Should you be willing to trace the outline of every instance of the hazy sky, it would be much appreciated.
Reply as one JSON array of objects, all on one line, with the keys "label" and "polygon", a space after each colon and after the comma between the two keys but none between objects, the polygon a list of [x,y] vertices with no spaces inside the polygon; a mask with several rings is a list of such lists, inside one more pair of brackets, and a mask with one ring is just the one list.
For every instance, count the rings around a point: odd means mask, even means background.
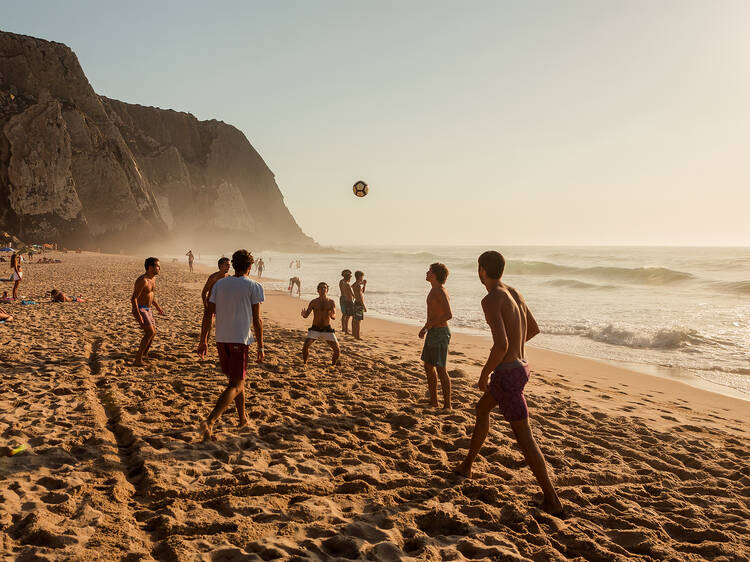
[{"label": "hazy sky", "polygon": [[[214,1],[44,2],[0,0],[0,29],[67,43],[76,53],[96,92],[124,101],[191,112],[200,119],[220,119],[241,129],[273,170],[288,206],[304,230],[321,243],[548,244],[649,244],[750,245],[750,1],[473,1]],[[353,197],[350,185],[360,177],[370,184],[370,194],[362,200]]]}]

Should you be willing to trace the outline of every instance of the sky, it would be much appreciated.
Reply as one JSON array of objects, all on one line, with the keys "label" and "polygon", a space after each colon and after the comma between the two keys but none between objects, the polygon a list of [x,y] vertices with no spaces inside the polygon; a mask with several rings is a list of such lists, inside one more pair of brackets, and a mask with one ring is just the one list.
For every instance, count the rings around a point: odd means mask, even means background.
[{"label": "sky", "polygon": [[[241,129],[275,174],[288,207],[304,231],[323,244],[380,244],[750,245],[750,2],[744,1],[466,1],[421,0],[379,1],[341,0],[108,2],[0,0],[0,29],[65,43],[74,50],[95,92],[123,101],[190,112],[200,119],[220,119]],[[355,199],[350,186],[360,178],[370,185],[368,197]]]}]

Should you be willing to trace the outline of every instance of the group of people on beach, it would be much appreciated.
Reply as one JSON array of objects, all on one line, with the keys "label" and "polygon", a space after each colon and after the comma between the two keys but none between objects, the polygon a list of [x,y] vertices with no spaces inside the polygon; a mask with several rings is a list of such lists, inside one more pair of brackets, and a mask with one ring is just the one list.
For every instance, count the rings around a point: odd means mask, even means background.
[{"label": "group of people on beach", "polygon": [[[497,406],[510,425],[525,459],[542,489],[544,500],[540,507],[551,513],[562,514],[563,508],[548,473],[544,457],[535,440],[529,422],[528,408],[523,392],[530,373],[526,357],[525,343],[539,333],[538,325],[520,293],[501,281],[506,261],[498,251],[486,251],[478,257],[478,277],[488,292],[481,304],[494,343],[477,382],[483,394],[476,407],[476,420],[468,452],[463,462],[453,470],[457,476],[471,478],[473,464],[488,434],[491,411]],[[215,339],[221,370],[228,378],[228,383],[207,418],[200,422],[199,432],[203,440],[213,439],[214,423],[233,402],[236,408],[239,428],[250,424],[245,412],[245,383],[251,343],[256,342],[255,359],[260,364],[265,358],[261,306],[264,301],[264,288],[248,276],[254,259],[247,250],[237,250],[230,259],[234,274],[229,276],[229,258],[219,259],[219,270],[208,277],[201,294],[204,309],[197,352],[201,360],[207,356],[208,339],[215,320]],[[444,409],[451,409],[451,382],[446,369],[451,333],[447,323],[452,317],[449,295],[445,287],[449,271],[443,263],[432,263],[425,276],[431,286],[427,299],[427,320],[417,336],[425,339],[422,354],[431,406],[438,406],[437,391],[438,379],[441,385]],[[155,332],[153,308],[160,314],[165,314],[155,299],[155,279],[160,270],[159,259],[151,257],[144,262],[146,272],[137,278],[131,300],[133,315],[144,332],[134,363],[140,365],[146,360]],[[329,286],[323,281],[317,285],[318,297],[301,310],[304,319],[313,314],[313,323],[304,341],[302,355],[306,364],[310,346],[316,340],[321,339],[329,344],[333,352],[332,363],[338,364],[340,351],[331,322],[336,316],[335,302],[328,297]],[[352,334],[359,340],[360,323],[364,319],[366,282],[363,271],[354,271],[355,282],[351,284],[352,271],[345,269],[339,284],[343,331],[348,334],[348,318],[352,318]]]}]

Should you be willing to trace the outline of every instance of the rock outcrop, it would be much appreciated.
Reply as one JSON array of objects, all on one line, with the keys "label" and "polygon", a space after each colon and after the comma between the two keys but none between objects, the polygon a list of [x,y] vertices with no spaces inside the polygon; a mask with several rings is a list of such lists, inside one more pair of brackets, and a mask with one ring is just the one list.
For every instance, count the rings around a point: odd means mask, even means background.
[{"label": "rock outcrop", "polygon": [[303,233],[287,209],[272,172],[241,131],[220,121],[199,121],[191,114],[130,104],[96,95],[73,52],[66,45],[0,31],[0,230],[6,230],[28,241],[56,241],[64,245],[116,249],[144,246],[188,244],[206,251],[234,242],[254,247],[312,249],[317,245]]}]

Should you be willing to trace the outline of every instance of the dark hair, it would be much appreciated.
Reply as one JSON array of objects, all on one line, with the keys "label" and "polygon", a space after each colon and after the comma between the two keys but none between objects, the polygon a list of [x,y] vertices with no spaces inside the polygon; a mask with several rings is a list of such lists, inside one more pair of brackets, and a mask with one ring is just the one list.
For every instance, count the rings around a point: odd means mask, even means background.
[{"label": "dark hair", "polygon": [[148,271],[148,270],[151,266],[155,266],[159,259],[155,257],[147,257],[144,263],[145,270]]},{"label": "dark hair", "polygon": [[352,274],[351,270],[347,269],[346,269],[341,272],[342,277],[343,277],[346,279],[351,278]]},{"label": "dark hair", "polygon": [[358,270],[354,273],[355,278],[358,279],[364,276],[364,274],[362,271]]},{"label": "dark hair", "polygon": [[229,258],[225,257],[221,257],[218,261],[218,267],[221,267],[223,263],[229,263]]},{"label": "dark hair", "polygon": [[490,250],[491,251],[486,251],[479,256],[478,263],[485,271],[488,277],[492,279],[501,279],[505,266],[505,259],[499,252]]},{"label": "dark hair", "polygon": [[318,282],[317,289],[315,290],[320,290],[321,287],[324,286],[328,289],[329,288],[327,283],[325,282],[320,282],[319,284]]},{"label": "dark hair", "polygon": [[429,266],[430,271],[434,274],[440,284],[444,284],[445,283],[449,273],[448,269],[443,263],[436,262]]},{"label": "dark hair", "polygon": [[233,269],[238,273],[245,273],[249,270],[252,265],[254,261],[253,257],[248,251],[244,249],[240,249],[233,253],[231,261]]}]

